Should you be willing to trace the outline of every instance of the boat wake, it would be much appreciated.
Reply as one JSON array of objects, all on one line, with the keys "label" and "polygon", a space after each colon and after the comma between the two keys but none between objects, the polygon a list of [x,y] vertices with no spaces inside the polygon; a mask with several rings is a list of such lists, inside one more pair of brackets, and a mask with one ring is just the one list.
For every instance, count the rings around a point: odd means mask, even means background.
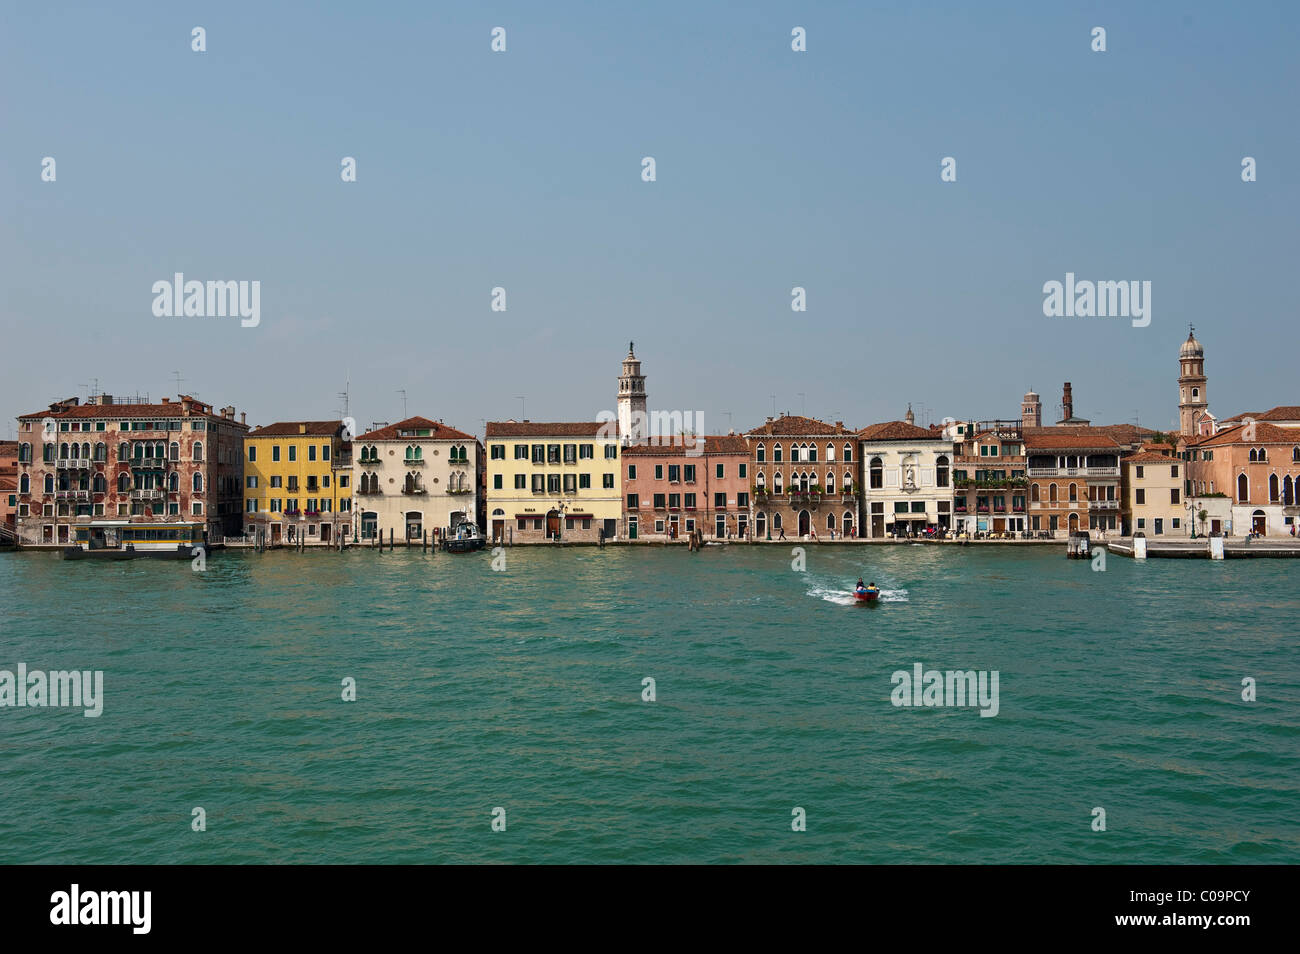
[{"label": "boat wake", "polygon": [[[852,594],[852,583],[845,584],[841,583],[831,584],[819,581],[813,583],[806,595],[839,605],[856,605],[858,602]],[[878,602],[909,602],[908,592],[905,588],[891,589],[881,586]]]}]

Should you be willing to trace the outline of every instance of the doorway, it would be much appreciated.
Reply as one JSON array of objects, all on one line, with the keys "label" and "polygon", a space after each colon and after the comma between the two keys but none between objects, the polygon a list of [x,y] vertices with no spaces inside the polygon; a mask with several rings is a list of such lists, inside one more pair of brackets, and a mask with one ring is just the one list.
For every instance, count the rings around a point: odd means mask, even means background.
[{"label": "doorway", "polygon": [[553,510],[548,512],[546,519],[546,538],[558,540],[560,537],[560,514]]},{"label": "doorway", "polygon": [[801,538],[809,534],[811,527],[811,518],[809,513],[806,509],[800,511],[798,517],[798,536]]}]

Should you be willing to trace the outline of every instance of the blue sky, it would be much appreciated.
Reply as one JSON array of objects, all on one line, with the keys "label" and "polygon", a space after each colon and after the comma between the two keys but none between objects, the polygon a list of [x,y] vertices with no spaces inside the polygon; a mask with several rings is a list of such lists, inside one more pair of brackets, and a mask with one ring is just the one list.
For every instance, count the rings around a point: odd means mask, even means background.
[{"label": "blue sky", "polygon": [[[635,338],[654,408],[702,412],[709,430],[754,427],[775,407],[861,426],[900,417],[910,400],[924,417],[1015,416],[1022,392],[1033,385],[1052,418],[1063,380],[1072,381],[1078,415],[1168,428],[1176,419],[1177,348],[1192,321],[1206,347],[1211,408],[1223,414],[1298,402],[1295,289],[1300,5],[1290,3],[868,4],[721,3],[5,4],[0,41],[0,319],[5,333],[0,434],[9,435],[12,418],[97,383],[109,393],[175,394],[178,369],[189,392],[248,412],[250,423],[336,416],[347,376],[357,421],[398,420],[405,388],[408,409],[481,434],[483,421],[526,415],[533,420],[588,419],[613,406],[620,357]],[[242,329],[236,319],[156,319],[151,286],[181,270],[187,278],[261,281],[261,326]],[[1042,284],[1071,272],[1085,279],[1152,281],[1152,323],[1044,317]],[[357,158],[358,182],[340,181],[341,157]],[[940,182],[942,157],[957,158],[958,182]],[[1241,182],[1241,157],[1257,158],[1258,182]],[[191,27],[207,29],[207,53],[190,51]],[[808,311],[790,311],[792,286],[807,288]],[[790,51],[792,27],[807,29],[807,53]],[[507,52],[490,52],[492,27],[507,29]],[[1107,53],[1089,49],[1093,26],[1107,29]],[[508,311],[489,310],[492,287],[506,288]],[[641,181],[641,157],[656,157],[657,182]],[[42,157],[56,158],[57,182],[40,181]]]}]

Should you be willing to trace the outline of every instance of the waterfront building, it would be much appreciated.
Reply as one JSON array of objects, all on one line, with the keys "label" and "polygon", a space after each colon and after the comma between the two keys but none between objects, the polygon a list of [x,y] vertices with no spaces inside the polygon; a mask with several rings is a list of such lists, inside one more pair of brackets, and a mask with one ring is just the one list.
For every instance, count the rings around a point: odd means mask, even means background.
[{"label": "waterfront building", "polygon": [[244,437],[244,524],[246,537],[260,534],[265,545],[335,545],[350,542],[355,533],[352,526],[352,443],[343,439],[344,426],[342,421],[290,421],[271,424],[251,431]]},{"label": "waterfront building", "polygon": [[623,530],[627,540],[645,542],[677,539],[697,531],[718,539],[745,538],[749,524],[751,488],[749,447],[744,436],[724,435],[647,442],[624,447],[622,485],[624,503]]},{"label": "waterfront building", "polygon": [[19,417],[17,511],[16,523],[19,541],[26,545],[65,545],[80,537],[92,543],[112,542],[119,528],[132,523],[178,522],[195,524],[211,543],[242,531],[243,438],[248,429],[242,414],[237,422],[233,406],[217,410],[187,394],[158,403],[118,400],[100,393],[83,405],[77,397],[55,402],[46,409]]},{"label": "waterfront building", "polygon": [[862,524],[866,537],[877,538],[893,535],[915,535],[930,527],[947,530],[953,528],[953,488],[952,473],[956,444],[943,431],[915,426],[910,408],[905,420],[875,424],[856,432],[862,471]]},{"label": "waterfront building", "polygon": [[959,532],[1017,533],[1028,529],[1027,499],[1028,491],[1027,465],[1021,425],[1014,423],[978,430],[973,423],[967,426],[957,445],[953,473],[953,528]]},{"label": "waterfront building", "polygon": [[1163,444],[1148,444],[1138,453],[1124,457],[1121,462],[1123,473],[1123,531],[1125,535],[1142,533],[1149,538],[1172,535],[1188,536],[1194,527],[1189,519],[1183,492],[1186,477],[1184,463],[1175,453],[1174,446]]},{"label": "waterfront building", "polygon": [[590,542],[619,539],[623,507],[619,431],[610,421],[549,423],[511,420],[486,424],[488,533],[493,543]]},{"label": "waterfront building", "polygon": [[1267,535],[1289,535],[1300,521],[1300,406],[1279,406],[1233,425],[1226,422],[1215,435],[1185,441],[1183,454],[1188,471],[1185,491],[1190,507],[1210,511],[1208,531],[1235,534],[1254,532]]},{"label": "waterfront building", "polygon": [[356,538],[364,544],[377,538],[415,545],[465,520],[482,527],[481,471],[484,466],[483,446],[473,435],[426,417],[414,416],[390,425],[378,425],[353,440],[353,509],[357,523]]},{"label": "waterfront building", "polygon": [[14,536],[17,507],[18,454],[18,441],[0,441],[0,543],[10,542]]},{"label": "waterfront building", "polygon": [[1124,447],[1101,428],[1063,426],[1056,428],[1039,428],[1027,432],[1024,439],[1029,489],[1029,529],[1033,532],[1048,532],[1055,535],[1083,530],[1110,531],[1121,529],[1120,457]]},{"label": "waterfront building", "polygon": [[818,537],[823,539],[856,535],[859,519],[859,470],[856,433],[838,421],[832,425],[813,418],[786,414],[776,418],[769,417],[763,425],[745,433],[752,477],[753,536],[758,539]]}]

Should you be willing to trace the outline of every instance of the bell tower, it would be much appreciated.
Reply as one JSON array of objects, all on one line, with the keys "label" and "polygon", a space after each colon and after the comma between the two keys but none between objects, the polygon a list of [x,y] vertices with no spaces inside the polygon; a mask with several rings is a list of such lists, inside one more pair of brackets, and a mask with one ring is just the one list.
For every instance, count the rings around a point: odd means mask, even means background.
[{"label": "bell tower", "polygon": [[1189,326],[1189,335],[1180,348],[1179,404],[1180,433],[1184,436],[1197,435],[1200,418],[1208,411],[1207,380],[1204,370],[1204,353],[1202,345],[1195,337],[1194,327]]},{"label": "bell tower", "polygon": [[624,444],[643,441],[648,435],[647,403],[646,399],[645,378],[641,372],[641,362],[634,354],[634,343],[630,341],[628,355],[622,360],[622,372],[618,380],[618,392],[617,405],[620,433]]}]

